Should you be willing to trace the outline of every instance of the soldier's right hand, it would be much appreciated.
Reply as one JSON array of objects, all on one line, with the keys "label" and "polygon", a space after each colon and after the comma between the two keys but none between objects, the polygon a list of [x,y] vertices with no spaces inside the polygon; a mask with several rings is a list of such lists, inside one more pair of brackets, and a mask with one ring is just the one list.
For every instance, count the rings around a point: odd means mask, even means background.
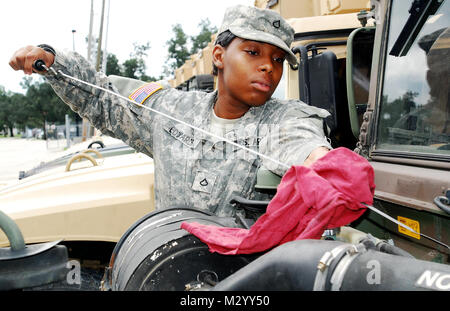
[{"label": "soldier's right hand", "polygon": [[53,64],[54,60],[54,55],[51,53],[46,51],[41,48],[34,46],[26,46],[16,51],[11,58],[9,64],[13,69],[17,71],[19,70],[23,70],[25,74],[31,75],[33,72],[42,73],[33,68],[34,62],[39,59],[43,60],[47,67],[49,67]]}]

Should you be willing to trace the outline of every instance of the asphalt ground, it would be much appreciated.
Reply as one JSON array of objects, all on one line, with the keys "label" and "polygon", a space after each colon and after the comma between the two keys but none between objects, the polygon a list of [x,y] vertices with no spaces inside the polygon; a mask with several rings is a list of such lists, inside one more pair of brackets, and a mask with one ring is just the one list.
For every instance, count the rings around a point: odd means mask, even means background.
[{"label": "asphalt ground", "polygon": [[[83,142],[72,144],[68,149],[66,139],[44,141],[46,140],[30,138],[0,138],[0,187],[13,183],[19,180],[19,172],[31,170],[43,162],[50,161],[65,155],[86,149],[92,141],[100,139],[98,137],[94,137]],[[119,140],[102,135],[101,139],[106,146],[120,142]]]},{"label": "asphalt ground", "polygon": [[38,165],[40,162],[49,160],[54,152],[46,148],[48,143],[44,140],[34,139],[8,138],[0,138],[0,185],[11,181],[18,180],[20,170],[21,171],[26,171]]}]

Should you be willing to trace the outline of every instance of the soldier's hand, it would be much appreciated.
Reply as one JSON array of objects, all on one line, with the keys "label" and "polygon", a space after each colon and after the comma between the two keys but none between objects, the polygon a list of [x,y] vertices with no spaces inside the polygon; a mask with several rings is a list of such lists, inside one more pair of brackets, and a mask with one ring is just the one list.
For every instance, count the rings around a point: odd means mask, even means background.
[{"label": "soldier's hand", "polygon": [[307,158],[304,162],[303,165],[308,167],[310,166],[319,159],[324,156],[330,151],[328,148],[324,147],[319,147],[315,149],[314,149]]},{"label": "soldier's hand", "polygon": [[35,61],[39,59],[43,60],[48,68],[53,64],[54,60],[54,55],[51,53],[46,51],[41,48],[34,46],[26,46],[16,51],[11,58],[9,64],[13,69],[17,71],[19,70],[23,70],[25,74],[31,75],[34,71],[40,73],[32,67]]}]

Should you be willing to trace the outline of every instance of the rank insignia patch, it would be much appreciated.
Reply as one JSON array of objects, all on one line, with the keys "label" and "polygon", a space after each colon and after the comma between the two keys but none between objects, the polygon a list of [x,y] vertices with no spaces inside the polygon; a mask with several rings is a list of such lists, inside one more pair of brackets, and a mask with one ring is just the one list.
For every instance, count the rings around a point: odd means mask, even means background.
[{"label": "rank insignia patch", "polygon": [[163,88],[160,84],[153,82],[151,82],[144,85],[137,89],[130,95],[129,96],[130,99],[135,101],[136,102],[141,104],[142,103],[147,99],[154,93],[159,90]]}]

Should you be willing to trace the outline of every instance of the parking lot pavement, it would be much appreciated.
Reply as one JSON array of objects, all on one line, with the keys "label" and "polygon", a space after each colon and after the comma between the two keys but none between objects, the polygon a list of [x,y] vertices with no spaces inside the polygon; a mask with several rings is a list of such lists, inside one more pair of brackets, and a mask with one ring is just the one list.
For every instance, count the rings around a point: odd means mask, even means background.
[{"label": "parking lot pavement", "polygon": [[24,171],[29,170],[48,158],[49,154],[45,140],[14,138],[0,138],[0,184],[13,180],[17,180],[19,175],[19,171],[23,170]]},{"label": "parking lot pavement", "polygon": [[[0,138],[0,187],[12,182],[18,180],[20,171],[27,171],[37,166],[42,162],[50,161],[64,155],[85,149],[86,149],[90,142],[98,138],[93,138],[77,144],[72,145],[70,148],[66,149],[66,139],[50,141],[36,139],[10,138]],[[107,146],[108,145],[119,142],[119,141],[110,137],[101,137]]]}]

